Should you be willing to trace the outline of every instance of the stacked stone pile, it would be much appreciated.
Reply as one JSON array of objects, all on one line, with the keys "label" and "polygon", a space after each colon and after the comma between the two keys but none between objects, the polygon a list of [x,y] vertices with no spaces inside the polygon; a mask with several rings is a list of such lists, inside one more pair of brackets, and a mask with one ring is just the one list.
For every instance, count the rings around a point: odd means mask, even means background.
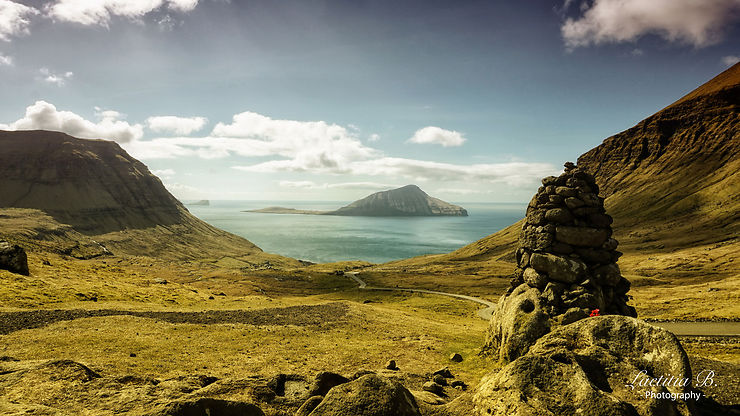
[{"label": "stacked stone pile", "polygon": [[612,218],[606,213],[593,176],[568,162],[562,175],[544,178],[538,191],[529,204],[516,253],[517,267],[511,282],[512,287],[499,301],[490,323],[486,348],[508,363],[524,354],[541,337],[559,326],[569,324],[593,315],[620,315],[636,317],[635,309],[627,304],[630,284],[621,274],[616,262],[622,254],[616,250],[618,243],[612,236]]},{"label": "stacked stone pile", "polygon": [[603,198],[598,196],[598,188],[593,176],[567,162],[565,172],[558,177],[550,176],[542,180],[543,185],[531,201],[527,210],[526,221],[521,231],[517,259],[518,267],[512,282],[513,287],[524,284],[541,291],[545,311],[550,317],[571,322],[590,315],[593,310],[598,309],[600,314],[616,314],[636,317],[634,307],[627,305],[630,282],[622,277],[616,262],[622,253],[616,250],[618,243],[612,236],[612,218],[604,212]]}]

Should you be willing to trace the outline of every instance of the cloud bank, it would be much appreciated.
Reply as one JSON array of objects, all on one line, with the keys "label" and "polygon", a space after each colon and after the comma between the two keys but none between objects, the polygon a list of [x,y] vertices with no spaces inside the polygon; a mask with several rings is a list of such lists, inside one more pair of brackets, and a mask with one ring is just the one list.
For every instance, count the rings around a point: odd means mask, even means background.
[{"label": "cloud bank", "polygon": [[132,124],[118,119],[122,115],[114,111],[104,111],[98,113],[99,121],[94,123],[72,112],[66,111],[58,111],[54,105],[44,101],[37,101],[36,103],[28,107],[24,117],[7,125],[0,124],[0,129],[9,130],[35,130],[40,129],[64,132],[76,137],[94,139],[105,139],[114,140],[120,143],[125,143],[140,139],[143,135],[143,126],[139,124]]},{"label": "cloud bank", "polygon": [[39,13],[37,9],[8,0],[0,0],[0,40],[6,41],[10,41],[11,37],[29,34],[30,18]]},{"label": "cloud bank", "polygon": [[[360,177],[385,177],[397,182],[400,178],[416,182],[432,181],[466,183],[505,183],[512,186],[521,186],[537,182],[541,177],[558,173],[551,164],[518,162],[464,165],[386,156],[382,151],[362,144],[358,129],[320,121],[304,121],[275,119],[253,112],[244,112],[234,115],[230,123],[217,123],[209,135],[202,137],[162,137],[143,141],[143,124],[128,124],[117,111],[96,109],[99,120],[95,123],[69,111],[60,111],[53,105],[44,101],[39,101],[27,108],[24,117],[7,125],[0,125],[0,129],[18,130],[39,129],[61,131],[77,137],[110,139],[121,143],[128,152],[140,159],[170,159],[182,157],[196,157],[204,159],[216,159],[234,156],[270,159],[258,163],[235,165],[233,169],[246,172],[265,173],[298,173],[340,175],[354,175]],[[163,131],[189,133],[202,127],[206,120],[199,117],[188,118],[171,116],[160,116],[147,118],[148,127]],[[362,180],[337,184],[319,184],[309,181],[282,181],[279,186],[312,189],[347,188],[373,190],[387,189],[398,186],[389,183]]]},{"label": "cloud bank", "polygon": [[567,18],[560,29],[567,48],[571,49],[579,47],[609,43],[633,42],[642,36],[652,34],[657,35],[671,42],[677,42],[702,47],[717,43],[722,39],[723,31],[728,24],[740,18],[740,0],[596,0],[591,3],[583,3],[580,18]]},{"label": "cloud bank", "polygon": [[416,131],[413,137],[407,141],[411,143],[424,144],[438,144],[444,147],[455,147],[463,145],[466,140],[460,132],[452,131],[433,126],[428,126]]},{"label": "cloud bank", "polygon": [[721,58],[721,60],[722,64],[727,67],[730,67],[740,62],[740,56],[725,56]]},{"label": "cloud bank", "polygon": [[140,19],[147,14],[162,9],[178,12],[190,12],[198,5],[198,0],[70,0],[59,0],[54,3],[46,6],[45,10],[48,16],[56,20],[81,24],[87,26],[98,25],[107,27],[111,19],[115,16],[136,20]]},{"label": "cloud bank", "polygon": [[155,132],[162,132],[171,133],[177,135],[189,135],[194,132],[199,131],[204,127],[207,122],[207,119],[203,117],[188,117],[190,118],[174,116],[156,116],[150,117],[146,120],[149,129]]}]

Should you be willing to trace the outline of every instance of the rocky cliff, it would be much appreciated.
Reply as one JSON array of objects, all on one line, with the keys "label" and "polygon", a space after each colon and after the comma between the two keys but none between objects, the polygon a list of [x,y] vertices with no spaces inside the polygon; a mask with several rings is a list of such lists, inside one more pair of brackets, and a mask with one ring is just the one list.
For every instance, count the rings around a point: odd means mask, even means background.
[{"label": "rocky cliff", "polygon": [[325,214],[330,215],[363,216],[468,216],[467,212],[464,208],[446,202],[430,196],[415,185],[408,185],[403,187],[387,191],[378,192],[331,212]]},{"label": "rocky cliff", "polygon": [[[0,210],[4,211],[0,218],[0,234],[12,234],[13,240],[54,240],[58,246],[73,244],[98,246],[103,243],[103,254],[109,248],[112,252],[178,258],[193,258],[254,255],[273,258],[273,263],[293,260],[265,254],[249,241],[211,226],[190,214],[187,210],[142,163],[129,155],[116,143],[111,141],[78,139],[59,132],[41,131],[0,131]],[[57,224],[51,224],[49,219],[30,224],[22,218],[42,218],[47,215]]]},{"label": "rocky cliff", "polygon": [[606,206],[615,218],[615,228],[631,231],[623,239],[625,243],[638,244],[645,240],[659,241],[664,247],[684,247],[690,245],[724,241],[740,234],[740,63],[732,67],[676,102],[625,131],[608,138],[600,145],[579,157],[578,166],[593,173],[606,199]]},{"label": "rocky cliff", "polygon": [[117,143],[109,141],[77,139],[59,132],[35,131],[4,132],[0,133],[0,179],[3,191],[0,195],[0,207],[33,208],[43,210],[61,222],[73,225],[78,231],[97,234],[131,228],[145,228],[157,225],[168,225],[182,222],[188,215],[186,209],[164,187],[160,180],[148,171],[146,166],[126,153]]}]

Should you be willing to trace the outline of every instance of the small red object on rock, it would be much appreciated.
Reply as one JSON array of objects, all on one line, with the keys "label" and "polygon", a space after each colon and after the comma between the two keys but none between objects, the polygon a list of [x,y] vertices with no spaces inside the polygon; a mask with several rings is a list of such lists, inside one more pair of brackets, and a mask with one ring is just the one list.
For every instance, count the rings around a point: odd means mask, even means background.
[{"label": "small red object on rock", "polygon": [[593,310],[592,310],[589,316],[591,317],[600,316],[600,311],[599,309],[595,309]]}]

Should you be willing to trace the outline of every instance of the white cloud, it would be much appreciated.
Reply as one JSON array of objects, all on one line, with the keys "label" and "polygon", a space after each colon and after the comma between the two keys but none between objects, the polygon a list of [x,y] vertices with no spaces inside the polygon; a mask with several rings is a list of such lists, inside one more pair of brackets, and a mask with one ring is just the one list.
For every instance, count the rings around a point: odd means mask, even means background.
[{"label": "white cloud", "polygon": [[29,30],[30,18],[39,13],[37,9],[8,0],[0,0],[0,40],[10,41],[10,37],[28,34]]},{"label": "white cloud", "polygon": [[107,111],[98,113],[100,119],[97,123],[87,120],[73,112],[65,111],[58,111],[54,105],[44,101],[38,101],[26,109],[25,117],[2,127],[8,130],[31,130],[40,129],[64,132],[76,137],[95,139],[108,139],[123,143],[139,139],[143,136],[143,127],[139,124],[130,124],[124,121],[118,120],[120,113]]},{"label": "white cloud", "polygon": [[[96,109],[97,122],[92,122],[70,111],[59,111],[50,103],[39,101],[27,108],[25,117],[1,128],[12,130],[43,129],[61,131],[77,137],[111,139],[120,142],[127,151],[139,159],[160,159],[186,157],[213,159],[231,156],[273,158],[260,163],[232,167],[238,170],[264,173],[287,172],[303,172],[315,174],[344,174],[371,177],[385,177],[394,182],[402,178],[417,182],[433,181],[463,183],[504,183],[514,186],[528,185],[537,182],[541,177],[559,173],[551,164],[517,162],[463,165],[384,156],[381,151],[363,145],[355,132],[341,126],[320,121],[307,122],[290,120],[277,120],[255,113],[241,113],[234,116],[231,124],[218,123],[209,137],[173,137],[142,140],[144,126],[121,121],[122,115],[116,111]],[[308,181],[280,182],[281,187],[328,189],[355,189],[378,190],[398,187],[390,183],[362,181],[318,184]],[[169,171],[165,170],[159,173],[166,176]]]},{"label": "white cloud", "polygon": [[49,17],[63,21],[77,23],[88,26],[93,25],[107,26],[113,16],[117,16],[134,20],[138,20],[149,13],[162,9],[178,12],[190,12],[198,5],[198,0],[58,0],[54,3],[49,5],[45,9]]},{"label": "white cloud", "polygon": [[368,137],[368,141],[372,142],[376,142],[380,140],[380,136],[377,134],[372,134]]},{"label": "white cloud", "polygon": [[47,68],[41,68],[39,71],[42,76],[43,81],[60,87],[65,85],[67,80],[71,79],[75,75],[70,71],[64,73],[58,74],[52,72]]},{"label": "white cloud", "polygon": [[362,144],[356,133],[345,127],[320,121],[302,121],[273,119],[253,112],[244,112],[234,116],[231,124],[218,123],[213,130],[212,135],[205,143],[211,145],[232,146],[230,150],[245,156],[280,156],[288,159],[273,162],[290,165],[290,170],[302,171],[318,171],[335,172],[358,160],[363,160],[378,155],[378,151]]},{"label": "white cloud", "polygon": [[467,195],[474,195],[491,193],[491,191],[460,188],[442,188],[435,191],[436,194],[446,194]]},{"label": "white cloud", "polygon": [[429,126],[421,129],[417,130],[412,138],[407,141],[411,143],[426,144],[439,144],[445,147],[454,147],[461,146],[467,139],[460,133],[456,131],[452,131],[433,126]]},{"label": "white cloud", "polygon": [[168,179],[177,173],[172,169],[162,169],[160,170],[153,170],[152,173],[153,174],[159,177],[164,179]]},{"label": "white cloud", "polygon": [[12,57],[11,56],[1,55],[0,56],[0,67],[3,66],[12,66],[14,65],[14,61]]},{"label": "white cloud", "polygon": [[740,17],[740,0],[595,0],[592,4],[586,3],[582,9],[583,15],[576,18],[567,18],[560,29],[566,45],[570,49],[578,47],[608,43],[632,42],[645,35],[655,34],[671,42],[678,42],[701,47],[719,42],[722,38],[723,29],[731,22]]},{"label": "white cloud", "polygon": [[[549,164],[541,163],[509,162],[510,163],[461,165],[411,159],[386,157],[358,161],[346,166],[338,167],[331,173],[375,176],[400,177],[422,182],[427,181],[469,181],[502,182],[514,186],[519,186],[533,183],[538,181],[545,176],[557,174],[558,170]],[[234,169],[251,172],[267,173],[282,172],[300,172],[327,173],[326,169],[308,169],[298,164],[293,160],[278,160],[265,162],[248,166],[233,166]]]},{"label": "white cloud", "polygon": [[167,116],[157,116],[153,117],[149,117],[146,121],[149,129],[156,132],[169,132],[178,135],[187,135],[200,130],[205,126],[207,119],[203,117],[189,117]]},{"label": "white cloud", "polygon": [[725,56],[721,58],[721,61],[724,66],[730,67],[740,62],[740,56]]},{"label": "white cloud", "polygon": [[199,189],[195,187],[189,185],[178,183],[173,183],[163,182],[164,187],[177,198],[181,200],[194,200],[203,199],[205,194]]},{"label": "white cloud", "polygon": [[307,189],[311,190],[322,189],[346,189],[369,190],[375,191],[392,189],[400,187],[401,185],[372,182],[352,182],[334,183],[332,184],[328,183],[318,184],[312,181],[287,181],[286,180],[277,182],[280,187],[294,189]]}]

